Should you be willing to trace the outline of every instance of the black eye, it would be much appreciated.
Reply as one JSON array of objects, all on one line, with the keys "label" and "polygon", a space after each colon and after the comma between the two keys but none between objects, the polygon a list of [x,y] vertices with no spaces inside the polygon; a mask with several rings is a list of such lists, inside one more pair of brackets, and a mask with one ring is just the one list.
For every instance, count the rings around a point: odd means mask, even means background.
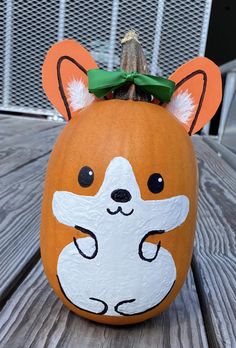
[{"label": "black eye", "polygon": [[78,180],[79,184],[83,187],[88,187],[93,183],[94,179],[94,174],[93,170],[89,167],[87,166],[83,166],[80,171],[78,176]]},{"label": "black eye", "polygon": [[161,175],[162,174],[156,173],[152,173],[154,174],[151,174],[148,180],[147,185],[149,189],[152,193],[158,193],[162,191],[164,187],[164,181]]}]

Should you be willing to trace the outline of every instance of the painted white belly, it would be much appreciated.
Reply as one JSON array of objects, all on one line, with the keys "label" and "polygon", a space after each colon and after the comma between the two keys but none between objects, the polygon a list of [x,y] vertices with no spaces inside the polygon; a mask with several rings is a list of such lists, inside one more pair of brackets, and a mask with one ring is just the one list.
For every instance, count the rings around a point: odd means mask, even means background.
[{"label": "painted white belly", "polygon": [[[138,253],[138,243],[119,243],[111,238],[105,243],[98,243],[98,252],[95,258],[91,259],[84,258],[78,251],[73,242],[67,245],[62,251],[58,260],[57,272],[60,284],[67,298],[75,305],[87,311],[113,316],[139,314],[146,311],[154,307],[164,299],[171,289],[176,279],[176,270],[174,261],[170,253],[165,249],[161,247],[156,258],[151,262],[146,261],[141,259]],[[89,255],[93,254],[95,244],[93,238],[88,237],[77,240],[82,249]],[[143,252],[146,257],[155,255],[156,250],[156,245],[146,242],[143,245]]]}]

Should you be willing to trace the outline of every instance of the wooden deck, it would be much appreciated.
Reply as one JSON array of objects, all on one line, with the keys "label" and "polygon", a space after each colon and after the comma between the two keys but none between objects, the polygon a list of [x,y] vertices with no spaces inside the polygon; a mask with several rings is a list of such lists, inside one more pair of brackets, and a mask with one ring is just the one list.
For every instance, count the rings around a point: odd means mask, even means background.
[{"label": "wooden deck", "polygon": [[44,176],[50,152],[56,138],[63,126],[57,123],[16,117],[0,116],[0,296],[0,347],[8,348],[29,347],[77,347],[86,348],[109,347],[130,348],[177,347],[191,348],[206,347],[236,347],[236,266],[235,262],[236,202],[236,161],[234,156],[225,156],[227,150],[214,144],[210,139],[197,136],[193,138],[199,164],[200,184],[198,218],[198,224],[192,265],[185,284],[177,298],[167,311],[158,317],[140,324],[127,327],[110,327],[90,322],[75,315],[62,304],[50,288],[43,272],[39,252],[39,237],[40,209]]}]

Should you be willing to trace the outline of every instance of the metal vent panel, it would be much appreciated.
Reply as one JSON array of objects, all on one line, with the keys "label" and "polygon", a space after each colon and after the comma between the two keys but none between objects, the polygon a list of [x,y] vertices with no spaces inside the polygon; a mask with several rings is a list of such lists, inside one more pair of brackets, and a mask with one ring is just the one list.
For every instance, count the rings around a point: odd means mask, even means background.
[{"label": "metal vent panel", "polygon": [[109,52],[109,43],[111,26],[112,8],[112,0],[95,0],[85,1],[77,0],[66,4],[65,8],[64,29],[64,38],[75,38],[88,49],[100,67],[107,67]]},{"label": "metal vent panel", "polygon": [[211,3],[211,0],[176,0],[132,0],[128,2],[119,0],[77,0],[73,1],[59,0],[45,0],[23,1],[4,0],[0,4],[0,10],[2,14],[0,21],[0,48],[4,54],[0,58],[0,109],[4,110],[50,114],[55,112],[42,91],[41,82],[41,68],[45,54],[53,43],[64,38],[74,38],[81,42],[91,53],[100,66],[104,68],[113,69],[119,65],[120,47],[120,40],[127,29],[133,29],[138,32],[146,54],[150,69],[153,74],[169,75],[177,67],[185,61],[195,56],[204,54]]},{"label": "metal vent panel", "polygon": [[58,1],[40,1],[40,5],[33,1],[27,2],[23,0],[14,2],[13,8],[11,34],[12,35],[11,42],[11,76],[10,74],[11,92],[9,98],[9,104],[15,107],[19,107],[24,106],[32,108],[51,108],[50,104],[47,100],[42,89],[40,74],[42,64],[45,54],[50,46],[57,40],[57,32],[59,16],[59,6]]},{"label": "metal vent panel", "polygon": [[0,105],[3,104],[3,90],[4,72],[4,54],[5,50],[4,39],[5,35],[4,32],[6,25],[6,4],[1,1],[0,2],[0,15],[1,13],[0,20]]},{"label": "metal vent panel", "polygon": [[153,52],[153,46],[155,34],[156,16],[157,15],[158,3],[157,1],[149,0],[145,0],[145,6],[143,0],[139,0],[128,3],[130,4],[127,7],[127,2],[121,2],[118,10],[117,29],[115,44],[114,65],[117,66],[119,65],[119,61],[120,53],[121,49],[120,40],[129,29],[134,29],[139,35],[139,39],[142,44],[148,64],[151,65],[152,56]]},{"label": "metal vent panel", "polygon": [[191,59],[199,55],[201,47],[201,43],[206,3],[203,1],[184,0],[184,6],[177,6],[176,1],[170,0],[165,2],[164,9],[164,16],[162,24],[162,29],[160,37],[160,48],[158,58],[159,73],[164,76],[167,76],[175,70],[178,66]]}]

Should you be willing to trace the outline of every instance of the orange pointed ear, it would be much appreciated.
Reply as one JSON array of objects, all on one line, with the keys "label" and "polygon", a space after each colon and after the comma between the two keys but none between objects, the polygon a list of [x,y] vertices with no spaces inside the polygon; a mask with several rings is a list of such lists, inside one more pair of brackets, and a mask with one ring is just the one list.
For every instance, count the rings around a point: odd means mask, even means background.
[{"label": "orange pointed ear", "polygon": [[212,61],[204,57],[198,57],[184,64],[173,73],[173,74],[168,78],[176,83],[175,91],[170,102],[166,105],[167,109],[173,113],[179,120],[190,135],[194,134],[202,128],[214,115],[217,110],[222,98],[222,84],[220,70]]},{"label": "orange pointed ear", "polygon": [[97,65],[87,50],[82,47],[79,43],[74,40],[64,40],[64,41],[54,44],[47,53],[42,69],[42,81],[44,90],[48,98],[58,111],[63,115],[66,120],[70,120],[73,115],[78,112],[78,110],[88,105],[94,100],[94,96],[88,92],[87,84],[88,85],[87,73],[88,69],[97,68]]}]

